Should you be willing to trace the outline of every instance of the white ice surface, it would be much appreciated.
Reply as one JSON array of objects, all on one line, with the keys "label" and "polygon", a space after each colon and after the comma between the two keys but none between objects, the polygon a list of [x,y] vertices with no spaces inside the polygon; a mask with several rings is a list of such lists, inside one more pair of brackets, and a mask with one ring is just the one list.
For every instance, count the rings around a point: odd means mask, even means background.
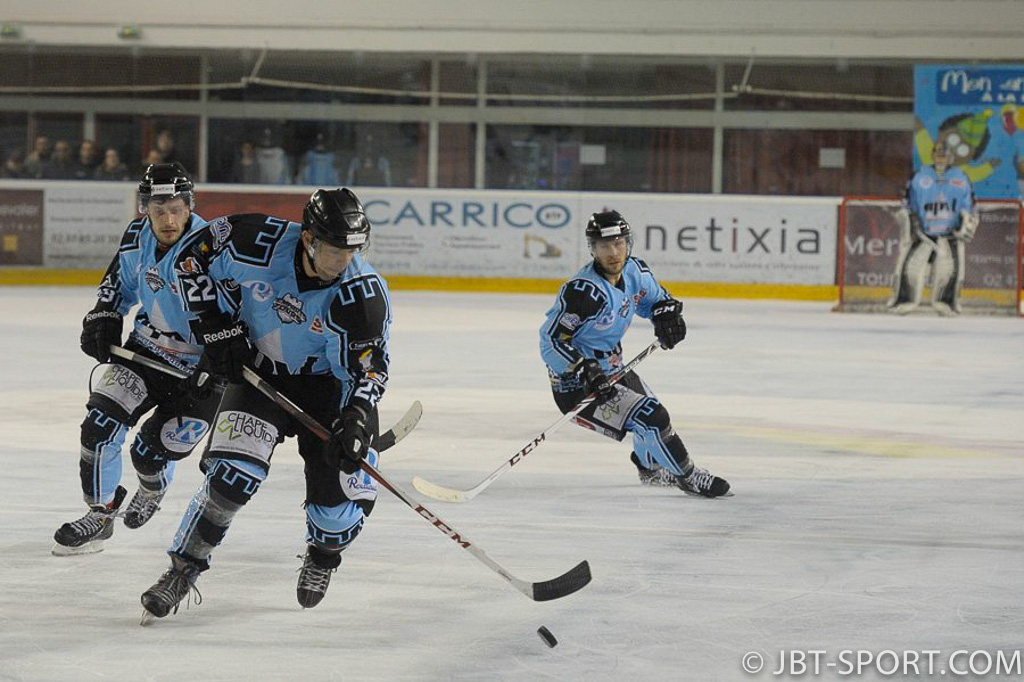
[{"label": "white ice surface", "polygon": [[[736,496],[714,502],[637,484],[627,446],[567,426],[468,505],[424,502],[518,577],[533,581],[551,578],[586,558],[594,569],[592,585],[562,601],[532,603],[384,490],[364,534],[353,544],[322,605],[303,612],[294,599],[297,557],[303,550],[302,471],[293,440],[278,448],[269,480],[236,520],[199,584],[204,602],[142,628],[139,596],[167,567],[165,550],[200,479],[196,456],[183,462],[159,515],[136,532],[119,525],[104,553],[61,559],[49,555],[55,528],[83,513],[78,480],[78,435],[91,361],[78,350],[79,323],[93,296],[88,289],[0,288],[0,426],[4,440],[0,491],[0,681],[331,680],[773,680],[781,649],[821,649],[834,662],[842,650],[1024,650],[1024,322],[1019,319],[898,317],[833,314],[826,304],[695,300],[686,303],[689,338],[673,352],[652,354],[638,370],[665,403],[696,462],[731,481]],[[382,425],[391,424],[415,398],[426,408],[418,429],[382,459],[384,472],[416,498],[414,474],[456,488],[472,486],[558,417],[537,350],[537,329],[552,297],[394,292],[392,381],[382,406]],[[650,326],[639,319],[625,341],[629,356],[651,339]],[[749,650],[763,654],[766,668],[757,676],[744,675],[740,659]],[[535,632],[548,626],[560,643],[549,650]],[[133,492],[135,477],[126,458],[124,483]],[[881,679],[877,673],[844,679]]]}]

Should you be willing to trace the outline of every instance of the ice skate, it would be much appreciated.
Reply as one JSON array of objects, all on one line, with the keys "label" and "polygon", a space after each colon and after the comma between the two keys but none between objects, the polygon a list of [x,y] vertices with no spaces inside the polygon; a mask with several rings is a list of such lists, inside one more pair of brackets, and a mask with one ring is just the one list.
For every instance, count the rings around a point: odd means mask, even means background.
[{"label": "ice skate", "polygon": [[729,483],[725,480],[711,474],[705,469],[693,466],[688,474],[677,477],[677,486],[687,494],[711,498],[727,496],[732,496]]},{"label": "ice skate", "polygon": [[145,610],[142,620],[143,626],[153,617],[162,618],[172,612],[176,613],[181,601],[193,591],[195,595],[193,602],[198,606],[202,601],[202,597],[195,584],[200,572],[195,565],[175,555],[171,555],[171,567],[162,575],[158,581],[141,596],[141,602]]},{"label": "ice skate", "polygon": [[655,464],[653,468],[647,468],[642,465],[638,457],[635,453],[631,453],[630,459],[637,469],[639,479],[642,485],[656,487],[674,487],[677,485],[676,476],[667,470]]},{"label": "ice skate", "polygon": [[305,555],[301,556],[303,563],[299,571],[299,576],[297,586],[297,601],[305,608],[312,608],[319,604],[325,596],[330,583],[332,573],[336,571],[341,559],[341,554],[328,554],[309,546]]},{"label": "ice skate", "polygon": [[150,491],[140,486],[128,505],[123,515],[124,524],[127,528],[136,529],[147,523],[160,508],[159,504],[166,493],[166,489],[161,491]]},{"label": "ice skate", "polygon": [[959,312],[946,303],[939,301],[932,302],[933,309],[941,316],[948,317],[956,316]]},{"label": "ice skate", "polygon": [[125,488],[118,486],[113,500],[105,505],[92,505],[86,515],[75,521],[63,524],[54,534],[55,543],[51,553],[56,556],[67,556],[99,552],[103,550],[104,541],[112,536],[117,512],[127,492]]}]

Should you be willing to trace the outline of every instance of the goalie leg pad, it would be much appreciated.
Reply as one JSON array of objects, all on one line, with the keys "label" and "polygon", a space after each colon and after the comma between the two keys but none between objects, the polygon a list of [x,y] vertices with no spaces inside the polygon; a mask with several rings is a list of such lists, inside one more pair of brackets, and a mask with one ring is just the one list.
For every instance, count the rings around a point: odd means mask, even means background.
[{"label": "goalie leg pad", "polygon": [[691,467],[687,450],[672,426],[668,412],[658,400],[648,396],[631,415],[628,426],[633,433],[634,441],[634,451],[645,467],[650,468],[652,462],[676,475],[681,475]]},{"label": "goalie leg pad", "polygon": [[932,293],[932,303],[934,307],[936,303],[944,304],[954,311],[960,312],[960,296],[964,275],[964,245],[962,240],[943,238],[938,240],[933,268]]},{"label": "goalie leg pad", "polygon": [[80,475],[84,501],[89,505],[105,505],[111,501],[120,482],[122,469],[121,452],[129,426],[122,421],[94,407],[89,409],[86,418],[81,425],[80,452]]},{"label": "goalie leg pad", "polygon": [[894,306],[906,304],[918,305],[921,301],[925,282],[928,271],[928,264],[935,250],[935,244],[929,239],[923,239],[914,243],[910,248],[900,270],[897,274],[897,281],[894,285],[896,292]]},{"label": "goalie leg pad", "polygon": [[172,544],[170,552],[195,563],[203,570],[209,567],[212,551],[223,539],[235,515],[255,494],[266,477],[266,470],[249,462],[214,459],[206,462],[207,473],[203,485],[190,502]]}]

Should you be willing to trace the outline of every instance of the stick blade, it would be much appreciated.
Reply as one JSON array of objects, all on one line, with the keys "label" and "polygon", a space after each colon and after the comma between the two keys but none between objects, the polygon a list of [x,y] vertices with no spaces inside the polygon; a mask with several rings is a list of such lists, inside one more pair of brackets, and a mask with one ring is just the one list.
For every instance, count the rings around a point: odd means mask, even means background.
[{"label": "stick blade", "polygon": [[385,433],[381,434],[377,440],[373,443],[374,448],[380,452],[384,451],[392,447],[410,433],[418,423],[422,415],[423,410],[421,402],[416,400],[397,423]]},{"label": "stick blade", "polygon": [[465,502],[472,498],[463,491],[449,488],[435,484],[420,477],[416,476],[412,481],[414,487],[422,494],[433,499],[446,502]]},{"label": "stick blade", "polygon": [[592,577],[588,561],[584,560],[572,569],[560,576],[544,582],[533,583],[533,601],[548,601],[561,598],[572,594],[580,590],[592,581]]}]

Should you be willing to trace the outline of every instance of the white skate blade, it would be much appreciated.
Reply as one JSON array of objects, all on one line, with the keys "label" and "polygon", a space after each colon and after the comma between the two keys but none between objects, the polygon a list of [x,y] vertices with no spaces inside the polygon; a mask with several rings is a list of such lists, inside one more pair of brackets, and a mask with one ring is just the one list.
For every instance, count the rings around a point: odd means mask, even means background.
[{"label": "white skate blade", "polygon": [[140,626],[146,627],[153,622],[156,618],[154,615],[144,608],[142,616],[140,620]]},{"label": "white skate blade", "polygon": [[101,552],[104,548],[104,544],[105,540],[93,540],[80,546],[74,547],[65,546],[58,543],[55,543],[51,551],[52,555],[57,556],[72,556],[89,554]]}]

